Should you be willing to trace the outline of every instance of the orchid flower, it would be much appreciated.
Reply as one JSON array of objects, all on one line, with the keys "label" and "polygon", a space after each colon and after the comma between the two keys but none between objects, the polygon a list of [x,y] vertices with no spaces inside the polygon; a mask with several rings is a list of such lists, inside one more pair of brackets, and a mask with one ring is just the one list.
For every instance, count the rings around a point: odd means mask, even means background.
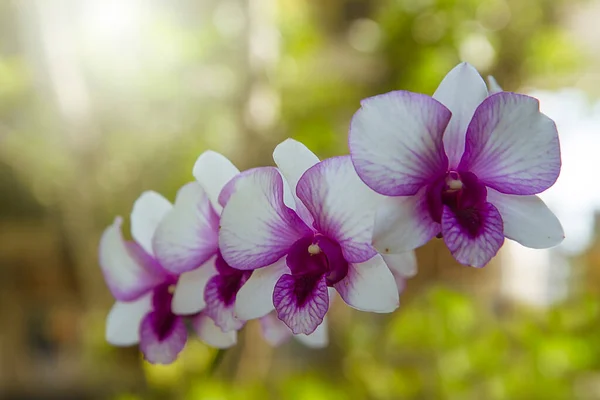
[{"label": "orchid flower", "polygon": [[[121,231],[122,217],[117,217],[112,225],[106,229],[101,239],[99,249],[99,262],[108,287],[117,301],[109,313],[106,326],[106,338],[109,343],[119,346],[128,346],[138,344],[148,362],[166,364],[173,362],[184,347],[188,337],[184,319],[178,311],[193,309],[192,324],[199,337],[209,344],[219,347],[227,347],[235,343],[231,336],[223,333],[215,327],[211,319],[198,312],[202,307],[198,307],[188,295],[179,288],[181,277],[167,270],[157,259],[152,247],[152,242],[157,226],[171,208],[170,202],[157,193],[149,191],[142,194],[134,205],[131,217],[132,235],[135,241],[124,241]],[[188,274],[197,275],[197,271],[192,271]],[[201,286],[195,290],[203,291]]]},{"label": "orchid flower", "polygon": [[458,263],[479,267],[485,266],[501,247],[505,237],[531,248],[548,248],[558,244],[565,238],[560,222],[537,195],[552,186],[559,175],[561,164],[558,134],[554,122],[539,111],[538,100],[525,95],[503,92],[492,80],[494,94],[489,95],[484,82],[475,69],[467,63],[456,66],[444,79],[432,97],[405,91],[396,91],[363,100],[351,123],[349,141],[352,160],[360,178],[375,191],[388,197],[377,214],[372,244],[382,253],[397,253],[419,247],[437,235],[443,239]]},{"label": "orchid flower", "polygon": [[219,215],[226,200],[227,191],[222,191],[229,181],[239,174],[239,170],[224,156],[212,151],[207,151],[200,155],[194,166],[193,173],[197,181],[189,183],[180,190],[173,208],[164,217],[158,227],[153,240],[153,248],[160,263],[169,271],[176,274],[182,274],[178,286],[191,308],[179,310],[185,314],[194,313],[202,309],[204,314],[210,317],[223,332],[234,332],[243,327],[245,321],[235,317],[234,308],[237,292],[250,276],[253,271],[243,271],[232,268],[225,262],[218,248]]},{"label": "orchid flower", "polygon": [[336,157],[321,161],[301,143],[288,139],[276,147],[273,156],[278,168],[263,167],[248,171],[233,182],[234,189],[221,216],[219,243],[223,258],[233,268],[254,273],[238,293],[235,309],[238,317],[246,320],[263,317],[275,308],[278,317],[296,334],[310,334],[321,324],[329,307],[328,287],[333,287],[347,304],[360,310],[378,312],[391,312],[398,307],[398,291],[392,274],[384,261],[371,244],[375,205],[379,196],[369,189],[356,175],[349,156]]}]

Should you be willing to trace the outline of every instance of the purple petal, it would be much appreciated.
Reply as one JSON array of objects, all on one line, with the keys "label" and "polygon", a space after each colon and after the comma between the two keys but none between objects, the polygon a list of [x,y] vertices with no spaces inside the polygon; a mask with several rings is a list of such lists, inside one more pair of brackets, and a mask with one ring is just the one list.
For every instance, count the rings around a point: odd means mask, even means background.
[{"label": "purple petal", "polygon": [[560,222],[553,213],[539,197],[535,196],[523,196],[503,194],[492,189],[488,189],[488,201],[496,207],[501,214],[504,225],[504,235],[508,238],[516,241],[524,246],[531,248],[540,249],[552,247],[561,243],[564,238],[564,232]]},{"label": "purple petal", "polygon": [[150,255],[154,255],[152,247],[152,240],[157,227],[166,214],[171,210],[172,206],[170,202],[157,192],[151,191],[145,192],[135,201],[131,215],[131,234],[135,241]]},{"label": "purple petal", "polygon": [[276,313],[272,312],[260,318],[259,320],[261,328],[262,334],[265,339],[271,346],[275,347],[279,346],[289,339],[292,335],[291,330],[279,319],[277,318]]},{"label": "purple petal", "polygon": [[169,321],[169,328],[164,334],[157,329],[157,326],[161,325],[162,321],[156,321],[160,313],[152,312],[147,315],[143,320],[140,327],[140,349],[144,355],[145,359],[152,364],[169,364],[175,361],[178,355],[183,349],[187,340],[187,331],[182,318],[173,316],[171,321]]},{"label": "purple petal", "polygon": [[121,301],[132,301],[162,282],[165,276],[159,272],[160,268],[156,263],[140,246],[133,242],[124,242],[121,231],[122,218],[117,217],[112,225],[105,230],[100,241],[99,250],[99,262],[108,287],[115,298]]},{"label": "purple petal", "polygon": [[212,277],[206,286],[204,293],[206,304],[205,314],[212,318],[217,326],[225,332],[233,330],[238,330],[242,328],[245,322],[237,317],[235,313],[235,304],[237,292],[251,275],[252,271],[246,272],[235,270],[237,272],[227,274],[221,273]]},{"label": "purple petal", "polygon": [[195,269],[204,263],[215,254],[218,248],[218,234],[219,218],[212,206],[206,193],[197,182],[191,182],[182,187],[179,191],[173,209],[163,218],[156,231],[153,241],[154,250],[157,258],[163,267],[175,274],[179,274]]},{"label": "purple petal", "polygon": [[382,197],[374,192],[360,180],[354,169],[350,156],[343,156],[327,159],[317,164],[304,173],[297,186],[297,195],[306,206],[315,219],[314,226],[322,234],[338,242],[342,249],[344,256],[348,262],[362,262],[374,256],[376,252],[371,243],[376,208]]},{"label": "purple petal", "polygon": [[393,312],[399,305],[399,299],[398,292],[393,275],[380,255],[377,255],[369,260],[361,263],[354,264],[350,264],[347,276],[334,286],[344,301],[351,306],[359,310],[382,313]]},{"label": "purple petal", "polygon": [[296,277],[285,273],[278,281],[275,287],[273,298],[273,302],[279,318],[291,329],[294,334],[310,334],[321,324],[329,306],[329,299],[325,276],[305,276]]},{"label": "purple petal", "polygon": [[304,144],[292,139],[287,139],[275,147],[273,154],[273,158],[282,175],[289,185],[296,207],[293,207],[301,218],[308,224],[312,224],[313,220],[313,216],[308,211],[305,206],[298,198],[296,191],[297,184],[303,174],[310,168],[320,162],[318,157],[307,148]]},{"label": "purple petal", "polygon": [[464,226],[456,215],[453,213],[449,207],[445,206],[442,215],[442,232],[444,240],[450,251],[458,262],[476,267],[483,267],[494,257],[504,242],[503,225],[502,218],[496,207],[489,203],[484,203],[476,212],[478,213],[480,226],[478,235],[473,235],[468,228]]},{"label": "purple petal", "polygon": [[443,148],[443,135],[452,113],[442,104],[428,96],[404,91],[396,91],[362,100],[362,105],[352,119],[349,136],[350,153],[357,173],[366,184],[377,192],[389,196],[400,196],[413,195],[423,186],[428,184],[446,171],[448,164],[448,160]]},{"label": "purple petal", "polygon": [[243,270],[250,270],[260,268],[273,263],[286,254],[289,247],[301,237],[312,233],[311,229],[301,220],[295,212],[286,206],[283,201],[283,180],[277,169],[272,167],[256,168],[252,174],[247,175],[236,184],[236,189],[223,211],[221,218],[221,227],[219,235],[219,243],[223,257],[230,266]]},{"label": "purple petal", "polygon": [[220,213],[222,207],[219,201],[219,197],[223,189],[229,181],[241,172],[227,158],[219,153],[210,150],[202,153],[198,158],[193,168],[193,174],[199,184],[202,186],[215,210]]},{"label": "purple petal", "polygon": [[443,139],[445,151],[448,157],[450,169],[457,168],[465,148],[465,137],[467,128],[476,109],[488,95],[487,89],[484,81],[475,68],[469,64],[463,62],[450,71],[443,79],[433,96],[433,98],[439,101],[452,112],[452,117],[446,129]]},{"label": "purple petal", "polygon": [[203,313],[201,313],[193,318],[192,323],[194,330],[200,339],[207,344],[215,348],[224,349],[234,346],[237,342],[237,331],[233,330],[228,332],[224,332],[218,327],[217,327],[212,319]]},{"label": "purple petal", "polygon": [[141,320],[152,310],[152,292],[147,294],[131,302],[116,302],[110,311],[107,317],[105,336],[108,343],[117,346],[130,346],[139,343],[139,335]]},{"label": "purple petal", "polygon": [[373,246],[382,254],[397,254],[412,250],[423,245],[440,232],[441,228],[439,224],[432,219],[427,200],[427,188],[424,188],[414,196],[406,197],[388,197],[383,200],[377,212],[373,236]]},{"label": "purple petal", "polygon": [[467,130],[465,151],[458,169],[472,172],[487,186],[506,194],[530,195],[540,193],[553,185],[559,175],[561,164],[560,149],[557,130],[553,121],[539,111],[539,104],[537,99],[528,96],[505,92],[501,92],[490,96],[478,107]]},{"label": "purple petal", "polygon": [[179,277],[173,297],[172,304],[172,312],[178,315],[186,315],[195,314],[205,308],[206,304],[204,298],[204,291],[207,283],[217,272],[215,268],[215,262],[216,256],[214,256],[197,269],[183,273]]},{"label": "purple petal", "polygon": [[269,313],[274,309],[273,300],[273,293],[275,285],[281,276],[285,273],[289,273],[286,263],[286,258],[284,257],[272,264],[272,265],[255,270],[247,281],[238,292],[236,298],[235,312],[239,319],[250,320],[262,317]]}]

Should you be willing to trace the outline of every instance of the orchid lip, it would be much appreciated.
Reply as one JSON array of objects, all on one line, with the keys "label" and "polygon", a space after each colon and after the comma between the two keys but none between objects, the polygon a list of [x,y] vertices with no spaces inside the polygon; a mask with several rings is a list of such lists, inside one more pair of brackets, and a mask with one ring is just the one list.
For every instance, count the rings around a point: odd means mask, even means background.
[{"label": "orchid lip", "polygon": [[428,192],[428,202],[429,210],[434,221],[441,222],[443,208],[447,207],[456,215],[458,220],[461,224],[469,233],[473,237],[477,236],[482,226],[483,221],[478,210],[481,209],[487,198],[487,190],[484,184],[480,181],[476,175],[468,171],[458,171],[450,170],[429,187]]}]

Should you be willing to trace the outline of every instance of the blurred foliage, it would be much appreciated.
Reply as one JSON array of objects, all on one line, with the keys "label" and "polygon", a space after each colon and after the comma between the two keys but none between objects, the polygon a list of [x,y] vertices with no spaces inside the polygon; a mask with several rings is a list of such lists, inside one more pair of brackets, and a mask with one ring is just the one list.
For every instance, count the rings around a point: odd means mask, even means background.
[{"label": "blurred foliage", "polygon": [[[597,332],[600,309],[597,296],[586,295],[542,313],[538,311],[525,309],[501,310],[483,306],[473,297],[442,287],[432,287],[414,299],[384,325],[368,323],[368,315],[350,329],[334,330],[331,346],[343,348],[343,356],[327,365],[328,370],[336,373],[322,371],[323,365],[314,365],[305,373],[288,371],[279,379],[238,382],[231,378],[207,377],[199,370],[208,366],[205,349],[199,346],[189,350],[171,367],[147,366],[147,375],[150,387],[161,389],[142,398],[220,399],[284,399],[288,400],[385,399],[600,399],[600,337]],[[116,399],[139,398],[131,394]],[[202,362],[190,363],[196,357]],[[276,373],[272,369],[267,376]]]}]

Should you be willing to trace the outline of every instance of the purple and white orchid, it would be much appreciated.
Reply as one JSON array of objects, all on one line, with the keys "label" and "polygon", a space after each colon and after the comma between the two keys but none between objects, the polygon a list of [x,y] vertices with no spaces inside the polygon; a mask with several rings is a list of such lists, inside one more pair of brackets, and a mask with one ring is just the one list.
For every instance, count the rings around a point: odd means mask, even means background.
[{"label": "purple and white orchid", "polygon": [[334,287],[345,302],[357,309],[376,312],[391,312],[398,307],[399,297],[393,276],[383,259],[371,245],[372,232],[375,209],[379,196],[368,188],[356,175],[349,156],[336,157],[321,161],[301,143],[288,139],[276,147],[273,156],[278,168],[263,167],[248,171],[234,182],[235,189],[222,213],[219,243],[223,258],[232,268],[255,272],[237,294],[236,309],[237,316],[247,320],[265,316],[275,308],[278,317],[296,334],[312,334],[322,322],[329,307],[330,298],[328,288]]},{"label": "purple and white orchid", "polygon": [[349,141],[352,161],[360,178],[375,191],[388,197],[377,214],[372,244],[382,253],[398,253],[419,247],[437,235],[442,237],[453,255],[461,264],[484,267],[501,247],[505,237],[532,248],[547,248],[559,244],[564,237],[560,222],[537,195],[552,186],[559,175],[561,164],[558,134],[554,122],[539,111],[538,100],[529,96],[501,91],[490,95],[483,80],[473,67],[465,63],[457,66],[444,78],[433,97],[405,91],[396,91],[363,100],[351,123]]},{"label": "purple and white orchid", "polygon": [[229,181],[241,173],[224,155],[211,151],[207,151],[200,155],[193,169],[193,173],[197,181],[189,183],[180,190],[173,208],[164,217],[158,227],[153,242],[153,248],[156,253],[157,258],[166,269],[174,273],[183,273],[180,283],[183,296],[190,300],[187,304],[196,304],[191,310],[180,310],[185,313],[194,313],[203,308],[204,314],[210,317],[223,332],[234,332],[243,327],[245,321],[236,317],[234,309],[237,292],[248,279],[253,272],[231,268],[222,257],[218,247],[219,215],[226,200],[228,191],[223,189]]},{"label": "purple and white orchid", "polygon": [[[211,319],[198,312],[204,307],[180,285],[190,279],[167,270],[157,259],[152,244],[156,229],[166,214],[170,212],[172,206],[164,197],[154,192],[144,192],[135,203],[131,216],[131,228],[134,241],[125,241],[121,233],[122,217],[117,217],[112,225],[106,229],[101,239],[99,249],[99,261],[108,287],[117,301],[107,317],[106,338],[109,343],[119,346],[128,346],[138,344],[146,359],[152,363],[168,364],[174,361],[185,345],[188,335],[182,311],[189,313],[195,331],[202,340],[215,347],[228,347],[235,344],[235,339],[217,329]],[[195,270],[188,273],[198,283],[202,281],[203,271]],[[202,292],[204,287],[201,283],[194,286],[194,291]]]}]

